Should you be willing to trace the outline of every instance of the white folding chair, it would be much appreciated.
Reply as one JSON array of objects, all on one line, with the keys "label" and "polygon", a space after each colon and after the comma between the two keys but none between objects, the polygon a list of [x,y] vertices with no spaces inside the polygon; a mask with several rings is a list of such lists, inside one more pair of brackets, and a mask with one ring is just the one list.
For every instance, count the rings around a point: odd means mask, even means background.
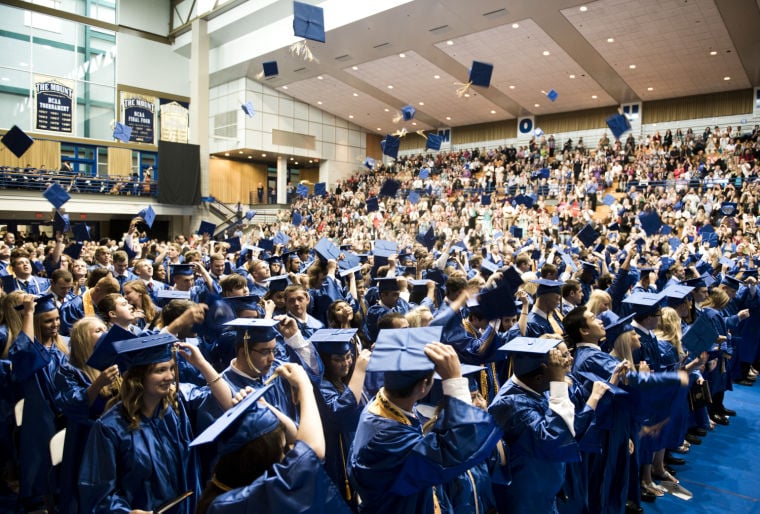
[{"label": "white folding chair", "polygon": [[22,425],[23,417],[24,399],[21,399],[15,404],[14,411],[17,428]]},{"label": "white folding chair", "polygon": [[66,429],[63,429],[55,434],[50,441],[50,452],[52,465],[55,466],[62,462],[64,447],[64,442],[66,433]]}]

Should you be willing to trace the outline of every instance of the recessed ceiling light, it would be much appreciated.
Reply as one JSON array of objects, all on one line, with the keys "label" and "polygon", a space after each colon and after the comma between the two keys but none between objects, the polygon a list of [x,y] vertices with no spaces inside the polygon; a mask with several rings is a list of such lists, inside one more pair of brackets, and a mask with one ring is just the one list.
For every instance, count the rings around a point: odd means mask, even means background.
[{"label": "recessed ceiling light", "polygon": [[549,56],[550,54],[551,53],[547,50],[545,50],[544,52],[543,50],[543,55],[545,56]]},{"label": "recessed ceiling light", "polygon": [[592,99],[596,99],[598,98],[597,95],[592,95],[591,97]]},{"label": "recessed ceiling light", "polygon": [[289,86],[285,85],[281,87],[283,88],[282,89],[286,90],[289,88],[287,87]]},{"label": "recessed ceiling light", "polygon": [[586,12],[588,10],[587,6],[580,6],[579,10],[582,12]]},{"label": "recessed ceiling light", "polygon": [[295,161],[294,164],[297,165],[300,163],[297,161]]},{"label": "recessed ceiling light", "polygon": [[322,77],[321,75],[317,77],[319,80],[323,80],[323,75]]},{"label": "recessed ceiling light", "polygon": [[309,163],[313,163],[313,161],[311,160],[309,160]]},{"label": "recessed ceiling light", "polygon": [[570,74],[569,77],[570,79],[574,79],[577,77],[573,74]]},{"label": "recessed ceiling light", "polygon": [[388,85],[387,88],[389,89],[393,89],[393,85]]},{"label": "recessed ceiling light", "polygon": [[534,107],[538,108],[539,106],[540,108],[540,104],[536,103],[535,105],[534,103]]},{"label": "recessed ceiling light", "polygon": [[519,24],[517,23],[513,23],[512,26],[513,29],[515,29],[519,28]]},{"label": "recessed ceiling light", "polygon": [[231,155],[227,152],[223,155],[228,156],[229,156]]},{"label": "recessed ceiling light", "polygon": [[418,105],[423,106],[425,105],[424,102],[420,101],[422,102],[418,102]]},{"label": "recessed ceiling light", "polygon": [[415,126],[418,124],[416,122],[412,122],[412,125]]},{"label": "recessed ceiling light", "polygon": [[647,89],[648,91],[652,91],[655,89],[652,87],[648,87]]},{"label": "recessed ceiling light", "polygon": [[509,88],[510,89],[515,89],[515,86],[514,85],[510,85]]},{"label": "recessed ceiling light", "polygon": [[322,105],[323,102],[321,101],[316,102],[319,104],[317,105]]},{"label": "recessed ceiling light", "polygon": [[2,77],[2,79],[0,80],[5,81],[10,81],[10,78],[8,77]]},{"label": "recessed ceiling light", "polygon": [[293,161],[294,159],[295,158],[291,157],[290,160]]},{"label": "recessed ceiling light", "polygon": [[261,156],[263,157],[267,157],[267,154],[266,153],[262,153]]},{"label": "recessed ceiling light", "polygon": [[445,43],[449,46],[451,46],[455,43],[451,40],[449,40]]},{"label": "recessed ceiling light", "polygon": [[389,112],[389,109],[387,108],[384,109],[385,112]]},{"label": "recessed ceiling light", "polygon": [[440,75],[434,75],[434,79],[440,79]]},{"label": "recessed ceiling light", "polygon": [[348,119],[353,119],[354,117],[354,116],[350,114],[348,117],[350,118]]},{"label": "recessed ceiling light", "polygon": [[251,157],[249,154],[248,159],[252,159],[252,155]]},{"label": "recessed ceiling light", "polygon": [[381,131],[383,130],[379,127],[378,126],[377,131]]},{"label": "recessed ceiling light", "polygon": [[717,51],[714,51],[714,50],[710,52],[709,55],[713,56],[717,55]]},{"label": "recessed ceiling light", "polygon": [[609,43],[613,43],[614,42],[614,38],[610,37],[611,38],[607,38],[607,42]]},{"label": "recessed ceiling light", "polygon": [[451,120],[451,117],[450,116],[446,116],[446,117],[445,119],[449,121]]},{"label": "recessed ceiling light", "polygon": [[629,69],[636,69],[636,65],[635,64],[631,64],[630,66],[629,64]]},{"label": "recessed ceiling light", "polygon": [[404,58],[406,57],[405,53],[400,53],[399,56],[400,58]]},{"label": "recessed ceiling light", "polygon": [[241,154],[245,153],[242,151],[237,152],[240,154]]},{"label": "recessed ceiling light", "polygon": [[491,110],[490,113],[492,114],[496,114],[496,110]]},{"label": "recessed ceiling light", "polygon": [[357,71],[359,68],[356,66],[352,66],[352,70]]},{"label": "recessed ceiling light", "polygon": [[731,80],[731,77],[730,76],[726,76],[722,79],[725,81],[727,81]]},{"label": "recessed ceiling light", "polygon": [[355,97],[358,97],[359,96],[358,93],[353,93],[354,98]]},{"label": "recessed ceiling light", "polygon": [[470,95],[469,93],[465,93],[464,97],[467,98],[471,97],[470,96]]}]

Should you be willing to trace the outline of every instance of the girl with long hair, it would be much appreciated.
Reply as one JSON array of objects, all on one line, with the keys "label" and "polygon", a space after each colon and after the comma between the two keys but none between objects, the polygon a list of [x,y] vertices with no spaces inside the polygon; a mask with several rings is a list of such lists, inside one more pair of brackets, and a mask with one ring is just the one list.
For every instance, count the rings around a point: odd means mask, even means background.
[{"label": "girl with long hair", "polygon": [[155,305],[143,280],[134,280],[126,282],[123,286],[123,296],[138,314],[137,319],[137,324],[140,329],[147,329],[149,330],[162,328],[161,321],[160,308]]}]

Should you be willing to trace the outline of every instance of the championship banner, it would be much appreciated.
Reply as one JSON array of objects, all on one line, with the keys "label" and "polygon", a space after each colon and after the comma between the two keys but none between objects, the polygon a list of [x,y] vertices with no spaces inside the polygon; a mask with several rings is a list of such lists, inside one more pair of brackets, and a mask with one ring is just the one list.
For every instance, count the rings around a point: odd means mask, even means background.
[{"label": "championship banner", "polygon": [[73,134],[75,125],[74,121],[75,105],[75,81],[59,78],[34,74],[34,84],[35,130],[69,134]]},{"label": "championship banner", "polygon": [[189,140],[189,110],[187,106],[175,101],[160,99],[160,140],[165,141],[188,144]]},{"label": "championship banner", "polygon": [[130,92],[122,91],[120,94],[120,118],[122,122],[132,128],[130,142],[135,142],[144,143],[156,145],[155,131],[158,108],[158,99],[153,96],[142,95]]}]

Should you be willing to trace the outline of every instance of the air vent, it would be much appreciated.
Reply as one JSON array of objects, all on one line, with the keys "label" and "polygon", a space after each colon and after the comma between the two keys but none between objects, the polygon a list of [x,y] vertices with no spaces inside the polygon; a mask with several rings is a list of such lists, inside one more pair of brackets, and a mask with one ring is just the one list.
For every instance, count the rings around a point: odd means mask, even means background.
[{"label": "air vent", "polygon": [[449,27],[449,25],[444,25],[436,27],[429,29],[430,34],[431,33],[439,33],[448,31]]},{"label": "air vent", "polygon": [[300,72],[305,70],[306,68],[307,67],[303,67],[293,70],[294,74],[296,72]]},{"label": "air vent", "polygon": [[390,43],[389,42],[385,42],[374,46],[374,47],[372,48],[377,49],[390,45]]},{"label": "air vent", "polygon": [[344,61],[352,59],[350,58],[352,57],[348,54],[346,54],[333,58],[338,61]]},{"label": "air vent", "polygon": [[507,12],[506,8],[496,10],[481,14],[485,17],[488,17],[499,16],[507,14]]}]

